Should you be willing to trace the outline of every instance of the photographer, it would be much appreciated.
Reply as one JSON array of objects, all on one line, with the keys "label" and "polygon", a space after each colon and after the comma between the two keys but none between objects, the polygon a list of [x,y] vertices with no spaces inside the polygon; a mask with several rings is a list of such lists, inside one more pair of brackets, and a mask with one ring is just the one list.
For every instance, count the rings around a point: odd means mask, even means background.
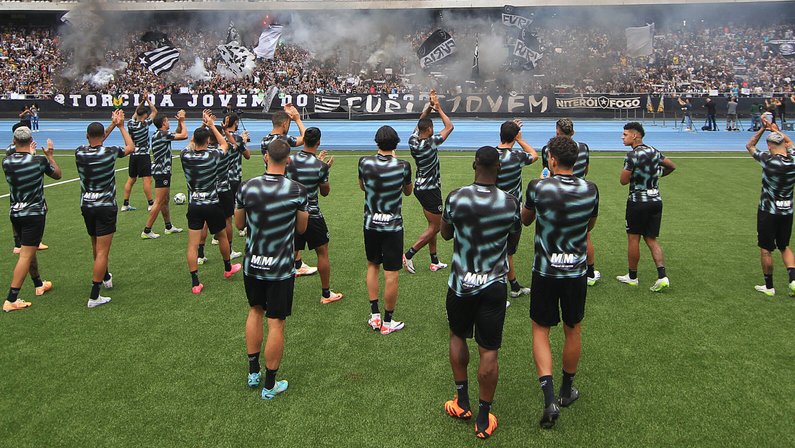
[{"label": "photographer", "polygon": [[692,105],[689,98],[683,100],[680,96],[677,100],[680,105],[684,115],[682,121],[685,125],[685,131],[693,131],[693,124],[691,114],[692,109]]},{"label": "photographer", "polygon": [[707,98],[703,107],[707,109],[707,122],[704,130],[713,131],[718,131],[716,120],[716,104],[711,98]]}]

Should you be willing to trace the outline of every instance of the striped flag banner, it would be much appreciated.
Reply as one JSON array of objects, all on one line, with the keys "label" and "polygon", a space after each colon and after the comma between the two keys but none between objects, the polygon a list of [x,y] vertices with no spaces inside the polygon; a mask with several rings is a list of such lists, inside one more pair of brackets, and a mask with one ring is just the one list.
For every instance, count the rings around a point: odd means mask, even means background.
[{"label": "striped flag banner", "polygon": [[179,50],[173,47],[167,45],[156,49],[142,53],[138,55],[138,61],[154,74],[159,76],[160,74],[171,70],[179,59],[180,55]]},{"label": "striped flag banner", "polygon": [[341,104],[340,96],[330,96],[314,95],[314,112],[319,113],[327,113],[332,112],[340,108]]}]

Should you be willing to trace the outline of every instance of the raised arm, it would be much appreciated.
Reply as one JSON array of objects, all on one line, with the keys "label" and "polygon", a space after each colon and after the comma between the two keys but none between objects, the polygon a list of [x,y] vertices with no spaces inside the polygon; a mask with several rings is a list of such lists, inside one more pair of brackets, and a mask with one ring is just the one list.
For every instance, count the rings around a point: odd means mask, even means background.
[{"label": "raised arm", "polygon": [[296,142],[297,146],[303,146],[304,142],[305,125],[302,122],[300,114],[297,109],[294,105],[287,105],[284,110],[296,124],[299,128],[300,136],[296,138]]},{"label": "raised arm", "polygon": [[178,124],[175,133],[174,140],[186,140],[188,136],[187,127],[186,129],[185,122],[186,112],[183,110],[179,110],[176,115],[176,117]]},{"label": "raised arm", "polygon": [[[524,141],[521,130],[520,130],[516,137],[516,141],[523,150],[526,153],[530,155],[532,159],[530,163],[533,163],[538,160],[538,154],[536,150],[528,143]],[[521,121],[516,120],[517,124],[521,127]]]},{"label": "raised arm", "polygon": [[202,118],[203,125],[207,127],[211,132],[216,140],[218,144],[219,149],[224,153],[228,152],[229,146],[224,135],[219,132],[215,125],[215,116],[210,109],[205,109],[203,112],[203,120]]},{"label": "raised arm", "polygon": [[247,143],[250,139],[248,130],[246,131],[242,134],[241,138],[242,136],[243,151],[241,153],[243,157],[247,160],[249,160],[251,155],[250,150],[248,147]]},{"label": "raised arm", "polygon": [[126,128],[124,124],[125,117],[122,109],[119,109],[113,113],[112,125],[120,129],[125,145],[124,150],[125,156],[130,155],[135,149],[133,141]]},{"label": "raised arm", "polygon": [[754,155],[758,150],[756,146],[761,137],[764,133],[769,128],[770,124],[763,118],[761,117],[762,125],[758,131],[754,133],[754,134],[749,140],[746,145],[746,150],[750,153],[748,154]]},{"label": "raised arm", "polygon": [[158,112],[154,104],[149,98],[149,92],[145,90],[144,92],[145,104],[148,105],[148,106],[150,110],[149,119],[152,120],[157,116]]},{"label": "raised arm", "polygon": [[446,140],[454,129],[454,125],[450,119],[443,110],[437,96],[436,95],[435,91],[432,91],[432,103],[434,108],[438,113],[444,125],[444,127],[440,133],[443,139]]},{"label": "raised arm", "polygon": [[[116,125],[114,118],[117,111],[122,109],[118,109],[118,110],[113,112],[111,124],[106,127],[104,132],[103,141],[104,142],[112,132]],[[123,123],[122,121],[122,125],[123,127]]]},{"label": "raised arm", "polygon": [[43,149],[43,152],[53,170],[52,174],[48,174],[48,176],[56,180],[61,179],[62,175],[61,169],[54,158],[54,146],[52,140],[48,138],[46,148]]}]

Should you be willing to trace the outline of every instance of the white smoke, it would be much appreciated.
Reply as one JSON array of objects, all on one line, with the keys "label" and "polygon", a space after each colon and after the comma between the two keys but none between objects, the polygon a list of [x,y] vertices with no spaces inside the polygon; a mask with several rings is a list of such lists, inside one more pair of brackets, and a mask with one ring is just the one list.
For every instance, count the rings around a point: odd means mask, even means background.
[{"label": "white smoke", "polygon": [[207,70],[202,59],[198,55],[195,59],[194,64],[190,68],[185,71],[187,78],[194,81],[207,81],[211,79],[211,75]]}]

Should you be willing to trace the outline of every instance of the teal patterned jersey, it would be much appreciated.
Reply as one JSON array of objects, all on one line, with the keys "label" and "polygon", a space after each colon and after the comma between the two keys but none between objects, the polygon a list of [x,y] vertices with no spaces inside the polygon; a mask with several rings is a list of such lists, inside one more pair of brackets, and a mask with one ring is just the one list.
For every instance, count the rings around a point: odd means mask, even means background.
[{"label": "teal patterned jersey", "polygon": [[795,183],[795,159],[791,154],[783,155],[777,155],[757,150],[752,156],[762,165],[762,186],[759,204],[759,209],[770,214],[779,215],[792,215],[793,187]]},{"label": "teal patterned jersey", "polygon": [[518,198],[521,203],[522,196],[522,168],[533,163],[532,156],[520,149],[502,148],[497,148],[500,155],[500,169],[497,180],[497,186],[501,189],[513,195]]},{"label": "teal patterned jersey", "polygon": [[660,195],[658,183],[660,175],[660,165],[665,156],[653,147],[644,144],[636,147],[628,152],[625,158],[624,165],[624,169],[632,172],[629,185],[629,202],[661,202],[662,199]]},{"label": "teal patterned jersey", "polygon": [[362,157],[359,161],[358,167],[359,177],[363,184],[365,189],[364,229],[388,232],[399,231],[403,229],[402,210],[402,194],[404,186],[411,184],[411,167],[408,162],[394,157],[377,154],[379,155]]},{"label": "teal patterned jersey", "polygon": [[44,194],[44,186],[43,179],[44,175],[51,175],[54,171],[46,157],[24,153],[14,152],[3,159],[2,164],[9,187],[10,205],[10,217],[36,216],[45,215],[47,210]]},{"label": "teal patterned jersey", "polygon": [[219,203],[218,192],[218,167],[222,152],[219,150],[210,148],[198,151],[186,148],[181,152],[180,157],[188,188],[189,205],[207,205]]},{"label": "teal patterned jersey", "polygon": [[116,146],[95,146],[84,145],[77,148],[75,152],[75,159],[81,186],[81,198],[80,205],[87,208],[116,206],[115,165],[117,158],[125,157],[124,148]]},{"label": "teal patterned jersey", "polygon": [[130,119],[127,124],[128,132],[134,143],[135,149],[132,155],[145,155],[149,154],[150,145],[149,132],[149,128],[152,124],[152,119],[147,119],[143,121],[138,121],[134,119]]},{"label": "teal patterned jersey", "polygon": [[319,185],[329,182],[329,166],[318,158],[312,153],[301,150],[291,157],[291,163],[287,164],[286,177],[301,184],[307,189],[308,199],[308,210],[309,216],[318,218],[322,216],[319,206],[318,196],[319,194]]}]

